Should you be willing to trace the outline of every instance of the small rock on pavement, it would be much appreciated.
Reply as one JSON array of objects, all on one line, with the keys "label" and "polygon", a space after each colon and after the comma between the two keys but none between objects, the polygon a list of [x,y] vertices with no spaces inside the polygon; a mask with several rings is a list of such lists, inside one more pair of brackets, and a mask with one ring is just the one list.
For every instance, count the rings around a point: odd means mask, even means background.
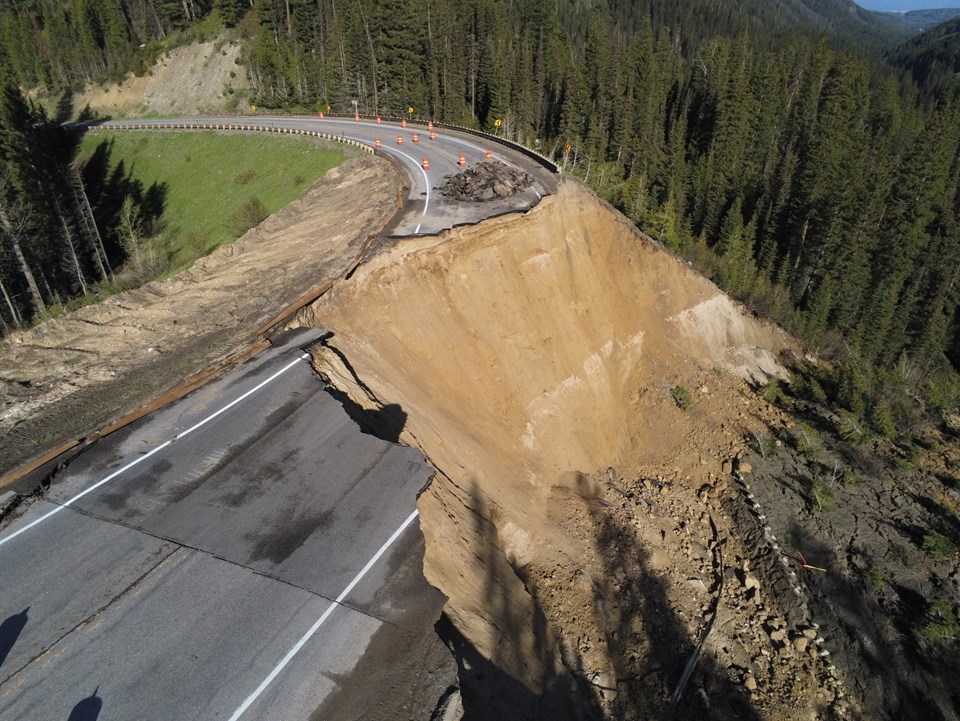
[{"label": "small rock on pavement", "polygon": [[0,514],[4,513],[16,499],[18,494],[13,491],[7,491],[7,492],[0,494]]}]

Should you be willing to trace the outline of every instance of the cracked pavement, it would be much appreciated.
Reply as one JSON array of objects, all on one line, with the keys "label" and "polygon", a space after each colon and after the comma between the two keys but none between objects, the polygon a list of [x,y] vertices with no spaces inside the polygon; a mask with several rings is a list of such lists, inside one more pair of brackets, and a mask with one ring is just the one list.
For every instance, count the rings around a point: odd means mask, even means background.
[{"label": "cracked pavement", "polygon": [[[27,505],[0,533],[4,583],[0,591],[0,618],[9,618],[0,635],[0,719],[68,719],[81,708],[92,719],[90,703],[107,719],[228,719],[331,604],[414,507],[417,494],[432,474],[418,452],[363,434],[303,361],[193,434],[186,436],[64,508],[75,495],[213,413],[296,359],[304,338],[296,335],[187,398],[93,446],[57,475],[45,497]],[[253,719],[308,719],[339,697],[332,719],[359,712],[366,718],[396,718],[398,713],[427,717],[456,670],[431,629],[444,599],[421,577],[423,539],[416,523],[402,534],[242,717]],[[410,691],[392,703],[361,690],[379,682],[377,674]],[[56,514],[5,543],[10,534],[57,508]],[[360,663],[367,652],[378,656],[376,664]]]}]

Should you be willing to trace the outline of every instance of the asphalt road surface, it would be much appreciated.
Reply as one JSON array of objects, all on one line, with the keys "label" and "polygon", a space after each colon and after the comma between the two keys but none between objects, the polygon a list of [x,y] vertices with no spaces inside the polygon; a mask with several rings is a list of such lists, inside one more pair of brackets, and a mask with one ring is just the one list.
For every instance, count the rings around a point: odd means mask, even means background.
[{"label": "asphalt road surface", "polygon": [[[426,125],[410,123],[405,129],[400,123],[311,117],[305,116],[198,116],[180,118],[103,122],[95,125],[102,128],[161,127],[169,124],[212,126],[279,128],[327,133],[373,146],[380,140],[380,152],[395,161],[406,177],[408,188],[406,203],[387,230],[387,234],[397,236],[435,233],[461,224],[474,223],[489,217],[532,207],[544,196],[556,190],[557,176],[529,157],[495,140],[447,129],[435,128],[436,139],[432,141]],[[479,203],[455,201],[443,197],[435,190],[448,177],[463,171],[458,161],[462,153],[468,166],[484,160],[488,150],[494,159],[525,171],[536,180],[531,187],[510,198]],[[424,158],[429,160],[429,170],[423,168]]]},{"label": "asphalt road surface", "polygon": [[164,721],[197,719],[306,720],[426,718],[456,672],[432,630],[443,600],[421,577],[423,543],[415,515],[415,498],[431,474],[419,453],[361,433],[339,404],[325,392],[299,348],[313,338],[301,332],[179,402],[92,446],[56,477],[46,495],[0,532],[0,719],[14,721]]}]

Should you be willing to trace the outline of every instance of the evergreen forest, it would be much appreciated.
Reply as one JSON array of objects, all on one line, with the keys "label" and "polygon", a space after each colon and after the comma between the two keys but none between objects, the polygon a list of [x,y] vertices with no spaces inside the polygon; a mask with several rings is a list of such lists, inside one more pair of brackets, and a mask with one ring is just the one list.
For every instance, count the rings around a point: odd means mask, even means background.
[{"label": "evergreen forest", "polygon": [[[29,320],[52,294],[85,292],[85,285],[109,273],[111,258],[89,225],[81,187],[71,182],[70,158],[57,127],[23,101],[16,87],[64,90],[140,68],[173,38],[224,27],[242,38],[254,105],[274,109],[350,113],[398,115],[411,105],[418,116],[498,132],[547,154],[661,242],[693,261],[730,293],[798,333],[812,346],[845,368],[837,388],[888,387],[877,378],[942,378],[960,365],[960,88],[956,20],[908,41],[908,30],[847,0],[598,0],[107,0],[3,0],[0,4],[0,61],[7,79],[2,111],[3,215],[2,281],[9,297],[1,312],[7,327]],[[878,426],[899,413],[888,392],[868,393]],[[863,392],[847,393],[850,410],[864,413]],[[949,393],[934,396],[934,405],[957,402],[955,375]]]}]

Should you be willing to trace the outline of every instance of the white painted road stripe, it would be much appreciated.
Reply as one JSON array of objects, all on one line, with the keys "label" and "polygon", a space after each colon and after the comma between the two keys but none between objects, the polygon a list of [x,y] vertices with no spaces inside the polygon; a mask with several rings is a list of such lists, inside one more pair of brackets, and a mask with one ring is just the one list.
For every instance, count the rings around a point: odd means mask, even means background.
[{"label": "white painted road stripe", "polygon": [[399,537],[418,515],[418,511],[414,510],[372,557],[363,568],[324,612],[308,631],[303,635],[250,696],[240,705],[228,721],[237,721],[275,679],[330,616],[335,608],[337,608],[380,558]]},{"label": "white painted road stripe", "polygon": [[305,353],[265,380],[233,401],[188,429],[178,434],[174,438],[163,443],[99,481],[90,487],[69,499],[44,515],[9,535],[0,539],[0,546],[13,539],[68,507],[81,498],[95,490],[169,446],[174,442],[192,433],[210,421],[219,416],[268,384],[309,356]]}]

